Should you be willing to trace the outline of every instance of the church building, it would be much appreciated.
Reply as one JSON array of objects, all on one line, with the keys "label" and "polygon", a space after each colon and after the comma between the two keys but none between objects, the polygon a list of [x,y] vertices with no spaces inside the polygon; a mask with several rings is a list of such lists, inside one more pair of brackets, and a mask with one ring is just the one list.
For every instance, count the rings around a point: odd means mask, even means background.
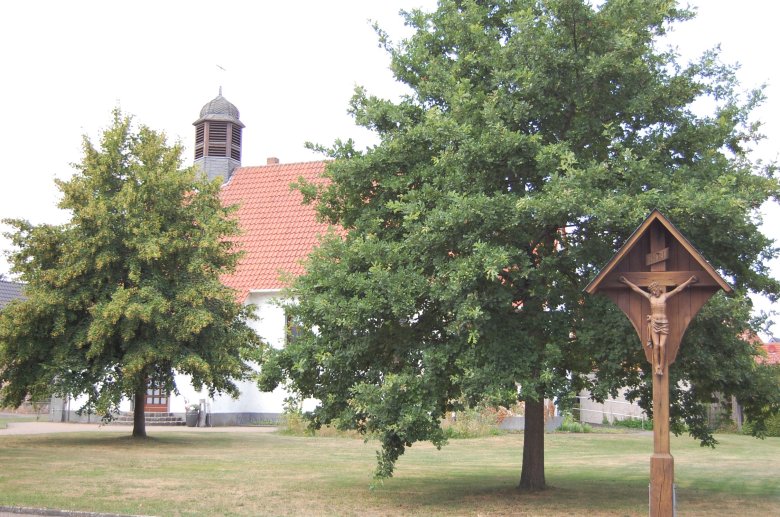
[{"label": "church building", "polygon": [[[244,253],[234,273],[223,277],[223,282],[235,290],[240,303],[256,305],[258,319],[250,323],[264,341],[277,348],[283,347],[290,336],[286,314],[278,302],[286,285],[284,279],[303,273],[302,262],[317,243],[319,235],[327,231],[327,225],[317,222],[313,207],[302,203],[302,195],[289,186],[302,177],[313,182],[320,181],[326,165],[324,161],[283,164],[276,158],[268,158],[266,165],[242,166],[242,132],[245,126],[240,120],[238,109],[223,96],[220,88],[219,95],[203,106],[195,123],[194,164],[200,166],[209,179],[222,178],[223,184],[220,196],[224,205],[238,205],[237,216],[242,233],[236,239]],[[146,397],[147,424],[183,423],[187,408],[195,404],[201,407],[200,425],[241,425],[256,422],[277,421],[284,410],[284,401],[288,394],[282,387],[270,393],[260,391],[253,381],[238,382],[241,394],[236,400],[226,395],[210,398],[206,390],[196,392],[187,375],[178,375],[176,381],[180,394],[166,393],[150,385]],[[76,415],[80,400],[53,399],[50,414],[52,419],[58,421],[96,421],[96,415]],[[119,423],[132,423],[133,402],[125,399],[120,406]],[[305,408],[312,408],[314,401],[306,401]]]},{"label": "church building", "polygon": [[[303,273],[302,262],[318,241],[318,236],[327,230],[327,225],[317,222],[313,206],[302,204],[302,195],[289,186],[302,177],[310,181],[319,181],[326,165],[323,161],[283,164],[276,158],[268,158],[266,165],[246,166],[241,165],[243,124],[239,117],[239,110],[223,96],[220,88],[219,95],[203,106],[195,123],[194,164],[200,166],[209,179],[221,177],[224,182],[220,196],[224,205],[238,205],[237,215],[242,233],[237,239],[244,253],[234,273],[223,277],[224,283],[235,290],[241,303],[257,305],[259,318],[252,323],[259,336],[273,347],[283,347],[290,336],[288,321],[282,307],[277,303],[286,285],[283,278]],[[276,420],[282,412],[286,393],[281,387],[272,393],[261,392],[253,381],[240,383],[241,396],[236,400],[224,395],[209,400],[207,393],[196,393],[184,376],[176,380],[182,395],[171,397],[164,411],[183,414],[186,405],[204,400],[211,425],[234,425],[260,421]]]}]

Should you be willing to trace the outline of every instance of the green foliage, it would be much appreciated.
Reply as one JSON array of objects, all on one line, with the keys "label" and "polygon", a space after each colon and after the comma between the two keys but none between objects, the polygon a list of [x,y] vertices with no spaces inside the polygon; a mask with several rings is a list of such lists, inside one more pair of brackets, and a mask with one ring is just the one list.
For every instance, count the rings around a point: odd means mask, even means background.
[{"label": "green foliage", "polygon": [[[780,437],[780,414],[774,414],[765,421],[764,427],[760,434],[763,437]],[[754,424],[749,420],[743,424],[743,433],[754,436],[758,434]]]},{"label": "green foliage", "polygon": [[340,429],[336,422],[332,425],[325,425],[315,428],[312,424],[312,420],[302,411],[302,404],[299,398],[294,396],[288,396],[284,402],[284,409],[281,420],[280,434],[292,436],[307,437],[336,437],[355,438],[359,435],[354,431],[346,429]]},{"label": "green foliage", "polygon": [[571,414],[566,414],[563,419],[559,427],[558,426],[558,431],[564,432],[575,433],[592,433],[592,428],[589,424],[576,421]]},{"label": "green foliage", "polygon": [[315,432],[309,424],[309,422],[301,412],[285,412],[282,416],[280,433],[295,436],[314,436]]},{"label": "green foliage", "polygon": [[635,418],[628,418],[626,419],[617,419],[612,422],[612,426],[627,428],[632,429],[653,430],[653,425],[652,420],[646,420]]},{"label": "green foliage", "polygon": [[485,407],[478,407],[474,408],[466,408],[456,413],[455,419],[445,419],[442,424],[447,439],[454,439],[477,438],[500,435],[504,433],[498,428],[499,422],[499,414],[491,408]]},{"label": "green foliage", "polygon": [[299,398],[293,395],[285,398],[283,406],[283,411],[281,423],[281,433],[294,436],[314,436],[315,430],[310,424],[312,423],[305,417],[302,408],[302,404]]},{"label": "green foliage", "polygon": [[[750,112],[762,99],[762,91],[741,92],[733,68],[720,62],[715,50],[686,65],[658,41],[673,24],[692,16],[672,1],[631,2],[608,0],[596,6],[582,0],[442,0],[434,13],[411,11],[405,18],[415,34],[395,45],[380,30],[380,37],[391,56],[393,73],[411,92],[398,102],[380,99],[358,87],[349,107],[357,123],[377,133],[380,144],[361,151],[350,141],[338,141],[328,150],[327,185],[298,185],[325,220],[345,230],[323,241],[289,295],[300,302],[288,308],[311,331],[283,350],[270,354],[260,382],[266,390],[289,378],[295,390],[322,401],[312,416],[315,427],[330,422],[380,436],[379,475],[389,476],[398,457],[417,440],[430,440],[439,447],[445,440],[439,421],[463,401],[470,406],[486,399],[509,406],[518,397],[527,401],[567,397],[585,386],[601,399],[625,386],[648,410],[650,375],[633,327],[618,310],[602,297],[583,298],[583,288],[654,207],[666,214],[737,288],[735,298],[717,297],[691,327],[670,375],[692,388],[672,391],[674,430],[688,429],[705,442],[713,441],[698,409],[714,390],[752,396],[751,407],[777,408],[755,375],[752,350],[736,341],[749,322],[748,290],[777,295],[780,285],[768,275],[766,262],[778,253],[758,230],[757,208],[780,193],[774,164],[753,163],[747,153],[761,134]],[[526,427],[525,453],[541,462],[543,442]],[[526,421],[539,423],[543,410],[538,403]],[[543,487],[543,469],[535,467],[533,477]],[[713,106],[710,113],[699,115],[693,106]],[[586,376],[596,370],[595,383]]]},{"label": "green foliage", "polygon": [[780,412],[774,410],[780,403],[780,365],[776,364],[771,365],[764,363],[758,366],[757,376],[771,396],[749,398],[749,394],[743,394],[744,400],[738,396],[738,399],[742,405],[747,420],[742,428],[744,433],[760,437],[771,436],[776,437],[780,436]]},{"label": "green foliage", "polygon": [[246,360],[259,358],[259,340],[245,321],[252,318],[252,308],[238,304],[232,291],[221,284],[219,276],[234,269],[238,256],[230,237],[238,233],[237,222],[230,216],[234,209],[220,206],[218,182],[207,182],[196,168],[181,169],[181,146],[167,146],[164,135],[142,126],[134,133],[130,118],[117,111],[97,146],[84,137],[82,158],[71,180],[56,180],[63,197],[59,206],[70,213],[71,220],[63,225],[34,225],[22,220],[5,221],[15,229],[8,235],[17,249],[10,255],[14,270],[26,284],[26,299],[12,303],[0,313],[0,404],[18,406],[28,395],[36,400],[52,394],[87,395],[88,401],[83,409],[109,417],[123,397],[131,397],[153,380],[167,390],[175,392],[174,371],[190,375],[197,390],[207,386],[209,393],[238,394],[237,379],[247,378],[251,371]]}]

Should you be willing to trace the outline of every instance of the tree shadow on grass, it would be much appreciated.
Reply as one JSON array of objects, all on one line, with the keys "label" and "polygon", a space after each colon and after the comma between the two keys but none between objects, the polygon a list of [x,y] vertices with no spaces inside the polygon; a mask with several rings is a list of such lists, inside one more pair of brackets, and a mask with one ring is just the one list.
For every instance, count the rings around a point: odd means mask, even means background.
[{"label": "tree shadow on grass", "polygon": [[152,435],[142,438],[133,437],[130,433],[118,435],[114,433],[107,434],[97,433],[59,433],[57,434],[35,435],[25,436],[24,441],[29,443],[34,442],[41,446],[74,447],[105,448],[144,446],[157,447],[157,446],[190,447],[203,442],[199,437],[195,437],[184,434],[168,434]]},{"label": "tree shadow on grass", "polygon": [[464,474],[455,478],[446,476],[434,479],[428,477],[412,476],[403,479],[395,478],[386,482],[374,493],[379,502],[386,504],[400,504],[411,513],[426,512],[433,514],[446,513],[446,508],[456,508],[460,511],[475,511],[504,514],[557,515],[569,515],[573,513],[592,513],[596,515],[639,515],[647,511],[647,483],[635,480],[625,481],[599,482],[562,478],[548,478],[549,487],[542,491],[524,491],[517,488],[519,476],[470,475]]}]

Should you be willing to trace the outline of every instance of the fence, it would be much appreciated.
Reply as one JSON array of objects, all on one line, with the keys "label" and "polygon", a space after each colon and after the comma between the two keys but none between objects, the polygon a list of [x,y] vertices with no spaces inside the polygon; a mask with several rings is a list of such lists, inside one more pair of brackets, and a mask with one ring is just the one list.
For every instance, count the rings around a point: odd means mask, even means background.
[{"label": "fence", "polygon": [[607,423],[611,424],[618,420],[625,420],[632,419],[641,420],[643,428],[647,421],[647,417],[644,411],[636,404],[623,400],[611,398],[602,403],[595,402],[586,395],[582,395],[575,397],[578,403],[574,410],[575,414],[579,412],[579,421],[585,423],[598,424]]},{"label": "fence", "polygon": [[36,420],[40,420],[42,416],[47,420],[50,409],[50,402],[48,399],[43,401],[26,401],[17,408],[13,409],[6,408],[2,408],[3,413],[19,415],[36,415]]}]

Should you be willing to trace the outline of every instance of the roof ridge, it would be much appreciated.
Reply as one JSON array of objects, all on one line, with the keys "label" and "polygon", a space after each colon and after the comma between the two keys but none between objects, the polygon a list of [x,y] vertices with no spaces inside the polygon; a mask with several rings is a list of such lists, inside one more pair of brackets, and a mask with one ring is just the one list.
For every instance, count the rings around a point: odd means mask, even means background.
[{"label": "roof ridge", "polygon": [[316,164],[329,163],[335,160],[329,159],[324,160],[314,160],[298,162],[274,163],[270,164],[254,165],[242,165],[236,169],[258,168],[275,167],[279,167],[295,165],[301,165]]}]

